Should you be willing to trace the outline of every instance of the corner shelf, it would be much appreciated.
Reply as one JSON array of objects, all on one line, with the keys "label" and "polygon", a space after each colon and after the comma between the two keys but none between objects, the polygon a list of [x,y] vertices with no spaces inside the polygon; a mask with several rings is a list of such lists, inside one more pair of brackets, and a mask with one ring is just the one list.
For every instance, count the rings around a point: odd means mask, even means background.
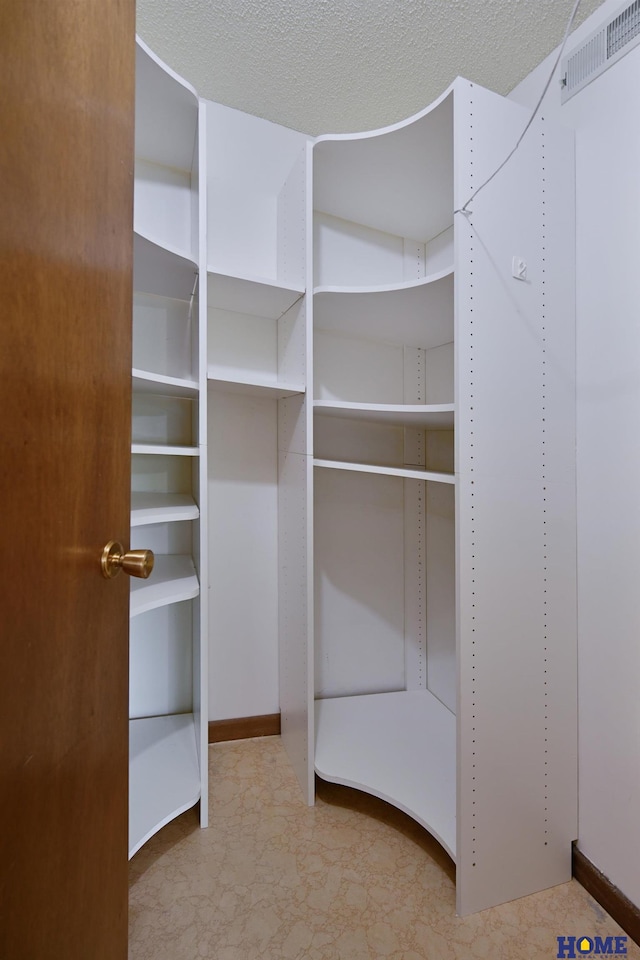
[{"label": "corner shelf", "polygon": [[198,447],[182,446],[171,446],[159,444],[151,444],[133,443],[131,449],[132,454],[172,456],[185,456],[196,457],[200,455],[200,450]]},{"label": "corner shelf", "polygon": [[143,492],[134,492],[131,496],[131,527],[159,523],[194,520],[199,517],[199,509],[192,496],[187,494],[148,493]]},{"label": "corner shelf", "polygon": [[389,802],[415,819],[436,838],[455,860],[456,852],[456,717],[426,689],[390,693],[343,697],[315,702],[316,727],[315,768],[317,775],[328,781],[360,789]]},{"label": "corner shelf", "polygon": [[196,381],[168,376],[135,368],[132,371],[132,388],[135,393],[145,393],[162,396],[168,396],[194,398],[198,396],[199,385]]},{"label": "corner shelf", "polygon": [[208,270],[208,302],[210,307],[277,320],[304,295],[304,288],[281,285],[264,277],[242,277],[216,272],[211,266]]},{"label": "corner shelf", "polygon": [[136,230],[134,234],[134,289],[139,292],[153,294],[173,299],[189,300],[193,292],[197,270],[197,265],[190,252],[180,250]]},{"label": "corner shelf", "polygon": [[131,580],[130,616],[133,617],[160,607],[191,599],[198,596],[200,589],[198,580],[191,556],[178,555],[156,555],[154,569],[149,580]]},{"label": "corner shelf", "polygon": [[406,479],[415,479],[450,484],[455,484],[455,475],[451,474],[420,469],[400,468],[349,462],[318,459],[313,459],[314,467],[366,473],[400,477]]},{"label": "corner shelf", "polygon": [[373,423],[422,428],[432,430],[449,430],[454,428],[454,404],[418,404],[412,405],[357,403],[351,402],[318,400],[314,402],[314,413],[324,416],[364,421]]},{"label": "corner shelf", "polygon": [[221,392],[275,399],[281,399],[305,393],[305,386],[301,383],[286,383],[255,379],[231,378],[217,373],[215,368],[210,368],[208,374],[208,384],[212,390]]},{"label": "corner shelf", "polygon": [[420,280],[402,284],[376,287],[350,287],[328,286],[317,287],[314,293],[314,328],[354,336],[390,341],[427,349],[452,341],[454,330],[453,298],[454,286],[453,269],[448,269]]},{"label": "corner shelf", "polygon": [[181,714],[129,720],[130,789],[129,828],[129,857],[133,856],[153,834],[175,817],[193,806],[201,796],[199,764],[197,754],[193,714]]}]

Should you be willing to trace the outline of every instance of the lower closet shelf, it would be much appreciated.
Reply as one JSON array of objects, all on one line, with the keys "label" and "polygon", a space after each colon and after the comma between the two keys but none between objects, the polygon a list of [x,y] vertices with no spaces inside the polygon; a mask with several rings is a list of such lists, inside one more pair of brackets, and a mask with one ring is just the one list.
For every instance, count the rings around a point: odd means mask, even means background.
[{"label": "lower closet shelf", "polygon": [[455,860],[456,832],[456,716],[428,691],[417,690],[320,700],[316,702],[316,732],[315,771],[323,779],[362,790],[389,802],[409,815],[427,829]]},{"label": "lower closet shelf", "polygon": [[200,777],[193,714],[183,714],[130,720],[129,728],[129,857],[133,856],[150,837],[171,820],[194,805],[200,797]]},{"label": "lower closet shelf", "polygon": [[131,580],[130,611],[131,617],[144,613],[156,608],[196,597],[199,592],[199,583],[191,557],[179,555],[156,555],[153,571],[148,580]]}]

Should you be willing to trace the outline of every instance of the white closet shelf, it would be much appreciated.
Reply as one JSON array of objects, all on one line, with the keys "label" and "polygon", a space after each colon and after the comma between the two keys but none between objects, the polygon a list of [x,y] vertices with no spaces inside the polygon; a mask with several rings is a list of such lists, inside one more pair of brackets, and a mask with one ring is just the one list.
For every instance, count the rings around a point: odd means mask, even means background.
[{"label": "white closet shelf", "polygon": [[314,402],[314,413],[324,416],[377,423],[403,426],[420,427],[433,430],[449,430],[454,428],[454,404],[421,404],[413,405],[357,403],[351,402],[318,400]]},{"label": "white closet shelf", "polygon": [[200,449],[197,447],[157,444],[137,443],[133,443],[131,450],[132,454],[172,456],[187,456],[196,457],[200,455]]},{"label": "white closet shelf", "polygon": [[196,803],[200,797],[200,777],[193,716],[188,714],[130,720],[129,726],[129,750],[130,762],[129,785],[129,857],[133,856],[147,840],[163,826]]},{"label": "white closet shelf", "polygon": [[360,789],[393,804],[413,818],[432,834],[455,860],[456,845],[456,717],[428,691],[417,690],[329,699],[316,701],[316,729],[315,770],[320,777],[328,781]]},{"label": "white closet shelf", "polygon": [[136,91],[135,156],[154,163],[183,170],[191,169],[198,116],[198,97],[195,90],[157,57],[141,38],[136,36]]},{"label": "white closet shelf", "polygon": [[389,284],[362,286],[345,286],[325,285],[314,287],[314,296],[319,296],[325,294],[336,294],[354,296],[369,294],[391,293],[427,287],[446,277],[452,277],[454,272],[453,264],[444,269],[428,275],[420,279]]},{"label": "white closet shelf", "polygon": [[301,383],[286,383],[281,381],[263,380],[257,377],[244,379],[237,377],[231,377],[220,374],[213,366],[208,373],[208,383],[212,390],[222,392],[276,399],[280,399],[304,393],[306,387]]},{"label": "white closet shelf", "polygon": [[157,238],[150,237],[146,233],[135,230],[134,235],[134,292],[147,293],[188,302],[192,294],[197,273],[197,265],[190,252],[181,250],[166,244]]},{"label": "white closet shelf", "polygon": [[240,277],[215,271],[211,266],[208,271],[208,306],[239,313],[264,317],[270,319],[278,319],[304,295],[304,288],[279,284],[267,278],[246,276]]},{"label": "white closet shelf", "polygon": [[376,465],[319,459],[314,459],[313,463],[315,467],[325,468],[367,473],[401,477],[401,478],[455,484],[455,475],[453,474],[431,471],[423,469],[401,468],[390,467],[381,465]]},{"label": "white closet shelf", "polygon": [[166,522],[196,520],[199,516],[199,509],[192,496],[187,494],[179,494],[144,492],[132,492],[131,497],[131,527]]},{"label": "white closet shelf", "polygon": [[428,349],[454,340],[454,279],[452,270],[445,270],[424,279],[400,285],[375,288],[355,287],[319,287],[314,293],[314,324],[315,328],[357,337],[363,337]]},{"label": "white closet shelf", "polygon": [[159,607],[176,603],[194,598],[199,594],[199,582],[191,557],[180,555],[156,555],[154,569],[148,580],[131,579],[130,616],[133,617]]},{"label": "white closet shelf", "polygon": [[153,394],[163,396],[188,397],[195,397],[198,393],[198,382],[191,380],[172,377],[135,368],[132,371],[132,387],[134,392]]}]

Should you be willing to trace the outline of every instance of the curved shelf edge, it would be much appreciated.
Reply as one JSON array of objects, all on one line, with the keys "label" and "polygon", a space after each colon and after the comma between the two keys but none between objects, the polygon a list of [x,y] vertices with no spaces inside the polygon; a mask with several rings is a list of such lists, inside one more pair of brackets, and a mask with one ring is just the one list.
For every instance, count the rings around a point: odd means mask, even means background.
[{"label": "curved shelf edge", "polygon": [[[134,243],[136,238],[150,245],[158,251],[171,256],[182,262],[185,267],[192,268],[197,271],[198,267],[198,263],[190,251],[183,250],[176,247],[150,235],[145,231],[139,228],[134,227]],[[184,298],[175,298],[179,300]]]},{"label": "curved shelf edge", "polygon": [[456,78],[443,92],[440,96],[416,114],[390,125],[372,130],[352,133],[324,134],[317,137],[313,140],[313,146],[323,142],[333,142],[361,140],[383,136],[400,130],[420,120],[436,109],[445,99],[453,93],[461,78]]},{"label": "curved shelf edge", "polygon": [[341,418],[393,425],[406,426],[415,426],[442,430],[454,428],[454,404],[379,404],[336,401],[315,400],[313,406],[315,414],[335,418]]},{"label": "curved shelf edge", "polygon": [[130,767],[129,812],[129,859],[133,856],[154,834],[173,819],[194,805],[200,799],[201,791],[200,771],[198,762],[193,714],[134,719],[129,721]]},{"label": "curved shelf edge", "polygon": [[313,289],[314,296],[321,295],[349,295],[391,293],[428,286],[454,274],[454,264],[417,280],[413,280],[400,283],[371,286],[347,286],[321,285]]},{"label": "curved shelf edge", "polygon": [[197,108],[198,100],[198,96],[197,92],[193,86],[170,67],[154,52],[138,34],[136,34],[136,45],[140,48],[143,53],[147,55],[152,62],[187,91],[192,94],[196,101],[195,105]]},{"label": "curved shelf edge", "polygon": [[315,771],[324,780],[364,791],[395,806],[414,819],[432,835],[455,861],[456,837],[456,718],[441,702],[426,690],[334,698],[316,702],[316,738]]},{"label": "curved shelf edge", "polygon": [[156,608],[192,599],[199,595],[200,586],[191,556],[183,555],[156,555],[154,569],[149,580],[131,580],[130,617],[138,616]]},{"label": "curved shelf edge", "polygon": [[193,497],[187,494],[169,494],[140,492],[134,491],[131,495],[131,527],[143,526],[158,523],[196,520],[199,516],[199,509]]}]

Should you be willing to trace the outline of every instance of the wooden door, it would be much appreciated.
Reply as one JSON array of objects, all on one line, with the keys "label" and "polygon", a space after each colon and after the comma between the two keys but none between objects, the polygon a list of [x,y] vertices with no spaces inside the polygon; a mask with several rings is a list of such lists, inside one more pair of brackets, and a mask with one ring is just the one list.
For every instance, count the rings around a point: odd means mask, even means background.
[{"label": "wooden door", "polygon": [[134,0],[8,0],[0,5],[0,285],[2,304],[0,323],[0,538],[0,956],[5,960],[126,958],[128,579],[106,580],[100,574],[101,547],[112,537],[128,544],[130,417],[133,128],[134,78]]}]

